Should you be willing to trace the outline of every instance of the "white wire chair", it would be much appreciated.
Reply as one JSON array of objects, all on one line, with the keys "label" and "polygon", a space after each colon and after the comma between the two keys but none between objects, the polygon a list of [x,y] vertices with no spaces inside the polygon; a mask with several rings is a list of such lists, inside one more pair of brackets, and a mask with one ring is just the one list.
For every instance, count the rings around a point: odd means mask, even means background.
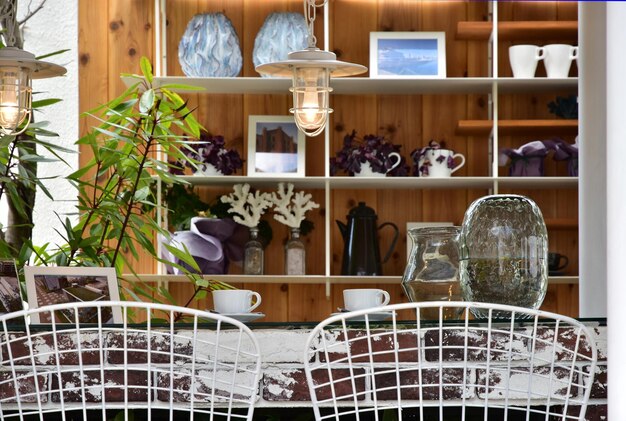
[{"label": "white wire chair", "polygon": [[[597,357],[595,340],[587,328],[575,319],[547,312],[502,305],[460,302],[425,302],[394,305],[336,315],[320,323],[310,334],[304,354],[305,370],[317,420],[349,418],[359,420],[399,419],[524,420],[583,420],[593,381]],[[397,313],[402,310],[410,310],[411,320],[399,321]],[[425,320],[424,314],[434,310],[439,314],[439,320]],[[460,315],[457,321],[444,320],[443,315],[451,311]],[[385,311],[391,312],[391,320],[386,322],[375,321]],[[487,318],[473,320],[470,313],[478,311],[485,313]]]},{"label": "white wire chair", "polygon": [[125,420],[132,414],[157,420],[199,416],[219,420],[251,420],[258,391],[260,372],[259,344],[249,328],[234,319],[198,310],[143,302],[115,302],[97,301],[60,304],[7,314],[0,317],[0,419],[45,419],[56,412],[58,419],[111,419],[122,412]]}]

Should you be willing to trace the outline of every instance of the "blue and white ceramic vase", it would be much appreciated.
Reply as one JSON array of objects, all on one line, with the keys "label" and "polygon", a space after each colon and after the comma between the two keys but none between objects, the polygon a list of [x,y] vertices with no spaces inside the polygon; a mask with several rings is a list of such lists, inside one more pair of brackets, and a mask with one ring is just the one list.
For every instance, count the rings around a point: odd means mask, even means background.
[{"label": "blue and white ceramic vase", "polygon": [[237,34],[230,20],[222,13],[196,14],[188,24],[179,44],[178,53],[179,59],[183,72],[190,77],[236,77],[242,69],[242,55]]},{"label": "blue and white ceramic vase", "polygon": [[[308,29],[304,16],[298,13],[283,12],[279,13],[270,13],[256,36],[253,52],[253,62],[255,66],[272,62],[287,60],[289,52],[301,50],[305,49],[308,45]],[[262,77],[270,77],[272,76],[263,74]]]}]

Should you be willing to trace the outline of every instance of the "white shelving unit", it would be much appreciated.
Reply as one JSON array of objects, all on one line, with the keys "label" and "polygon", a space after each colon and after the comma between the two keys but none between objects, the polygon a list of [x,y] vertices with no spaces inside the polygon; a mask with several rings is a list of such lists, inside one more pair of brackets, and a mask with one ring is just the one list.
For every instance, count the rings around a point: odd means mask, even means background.
[{"label": "white shelving unit", "polygon": [[[492,176],[482,177],[455,177],[438,179],[413,177],[330,177],[327,164],[324,176],[314,176],[302,178],[228,176],[214,177],[187,176],[183,178],[191,184],[199,186],[225,186],[244,182],[260,188],[275,188],[279,181],[290,182],[300,189],[316,189],[325,190],[326,207],[330,206],[330,191],[340,189],[485,189],[496,194],[501,189],[575,189],[578,185],[577,177],[498,177],[497,156],[499,131],[498,95],[533,92],[566,91],[577,92],[578,78],[550,79],[545,78],[519,79],[498,76],[498,8],[490,4],[491,20],[489,43],[490,77],[430,79],[392,79],[360,77],[330,80],[334,95],[384,94],[389,95],[485,94],[489,97],[491,125],[489,132],[491,160],[489,172]],[[166,75],[168,55],[166,49],[166,0],[155,0],[156,21],[160,22],[156,32],[157,57],[161,58],[155,66],[156,72],[153,84],[158,87],[175,85],[178,92],[205,92],[209,94],[288,94],[291,83],[290,79],[279,79],[255,77],[219,78],[194,78]],[[331,283],[398,283],[401,277],[348,277],[332,275],[330,267],[331,254],[330,243],[332,223],[328,212],[325,218],[325,275],[278,276],[212,275],[208,277],[231,282],[310,283],[327,285],[327,294]],[[551,277],[549,282],[576,284],[579,277]],[[328,11],[324,10],[325,48],[329,49]],[[328,129],[325,136],[325,152],[323,158],[327,163],[331,155]],[[164,275],[140,275],[143,280],[164,280]],[[203,90],[180,88],[180,84]],[[167,276],[167,281],[177,281],[177,277]],[[124,79],[127,84],[131,84],[131,79]]]}]

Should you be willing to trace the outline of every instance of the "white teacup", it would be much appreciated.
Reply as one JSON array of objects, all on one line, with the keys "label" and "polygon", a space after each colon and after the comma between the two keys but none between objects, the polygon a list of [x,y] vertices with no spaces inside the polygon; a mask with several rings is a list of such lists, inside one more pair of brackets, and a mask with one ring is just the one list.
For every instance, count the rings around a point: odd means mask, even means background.
[{"label": "white teacup", "polygon": [[[248,313],[257,308],[261,303],[261,297],[259,293],[248,290],[212,290],[215,311],[222,314],[235,314]],[[252,304],[252,297],[256,297],[255,303]]]},{"label": "white teacup", "polygon": [[343,291],[344,303],[344,308],[349,311],[354,311],[383,306],[388,304],[390,300],[390,296],[387,291],[380,289],[347,289]]},{"label": "white teacup", "polygon": [[369,162],[361,163],[361,168],[359,173],[355,173],[355,176],[379,177],[383,177],[389,172],[394,169],[400,164],[401,160],[401,156],[395,152],[389,154],[390,159],[392,157],[396,159],[396,161],[390,169],[383,173],[381,172],[374,172]]},{"label": "white teacup", "polygon": [[544,63],[548,79],[549,78],[568,78],[572,60],[577,59],[578,57],[578,47],[564,44],[551,44],[545,46],[545,54]]},{"label": "white teacup", "polygon": [[517,45],[509,47],[509,57],[511,66],[513,73],[513,77],[518,78],[534,78],[538,62],[540,60],[544,58],[546,54],[543,47],[532,45]]},{"label": "white teacup", "polygon": [[[450,177],[455,172],[465,165],[465,156],[459,153],[454,154],[454,151],[446,149],[429,149],[419,160],[418,164],[420,177]],[[451,168],[449,167],[448,162],[451,157],[452,161],[459,159],[461,163]],[[421,170],[427,161],[431,164],[427,166],[427,172]]]}]

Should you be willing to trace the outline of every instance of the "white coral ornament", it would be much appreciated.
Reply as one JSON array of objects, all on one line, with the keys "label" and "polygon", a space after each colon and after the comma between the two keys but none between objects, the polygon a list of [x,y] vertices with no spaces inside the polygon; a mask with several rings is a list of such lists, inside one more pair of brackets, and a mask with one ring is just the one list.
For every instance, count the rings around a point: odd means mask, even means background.
[{"label": "white coral ornament", "polygon": [[250,192],[250,184],[235,184],[233,187],[234,193],[220,197],[223,203],[230,203],[231,207],[227,212],[239,214],[233,217],[233,221],[251,228],[258,225],[261,217],[264,213],[264,210],[269,207],[272,203],[270,194],[257,191],[254,194]]},{"label": "white coral ornament", "polygon": [[277,192],[271,194],[271,201],[274,205],[275,219],[280,222],[292,228],[299,228],[301,223],[305,218],[306,212],[315,208],[319,208],[320,205],[311,200],[312,194],[306,194],[302,191],[295,194],[295,198],[293,191],[294,187],[292,183],[288,183],[286,189],[284,183],[279,183]]}]

